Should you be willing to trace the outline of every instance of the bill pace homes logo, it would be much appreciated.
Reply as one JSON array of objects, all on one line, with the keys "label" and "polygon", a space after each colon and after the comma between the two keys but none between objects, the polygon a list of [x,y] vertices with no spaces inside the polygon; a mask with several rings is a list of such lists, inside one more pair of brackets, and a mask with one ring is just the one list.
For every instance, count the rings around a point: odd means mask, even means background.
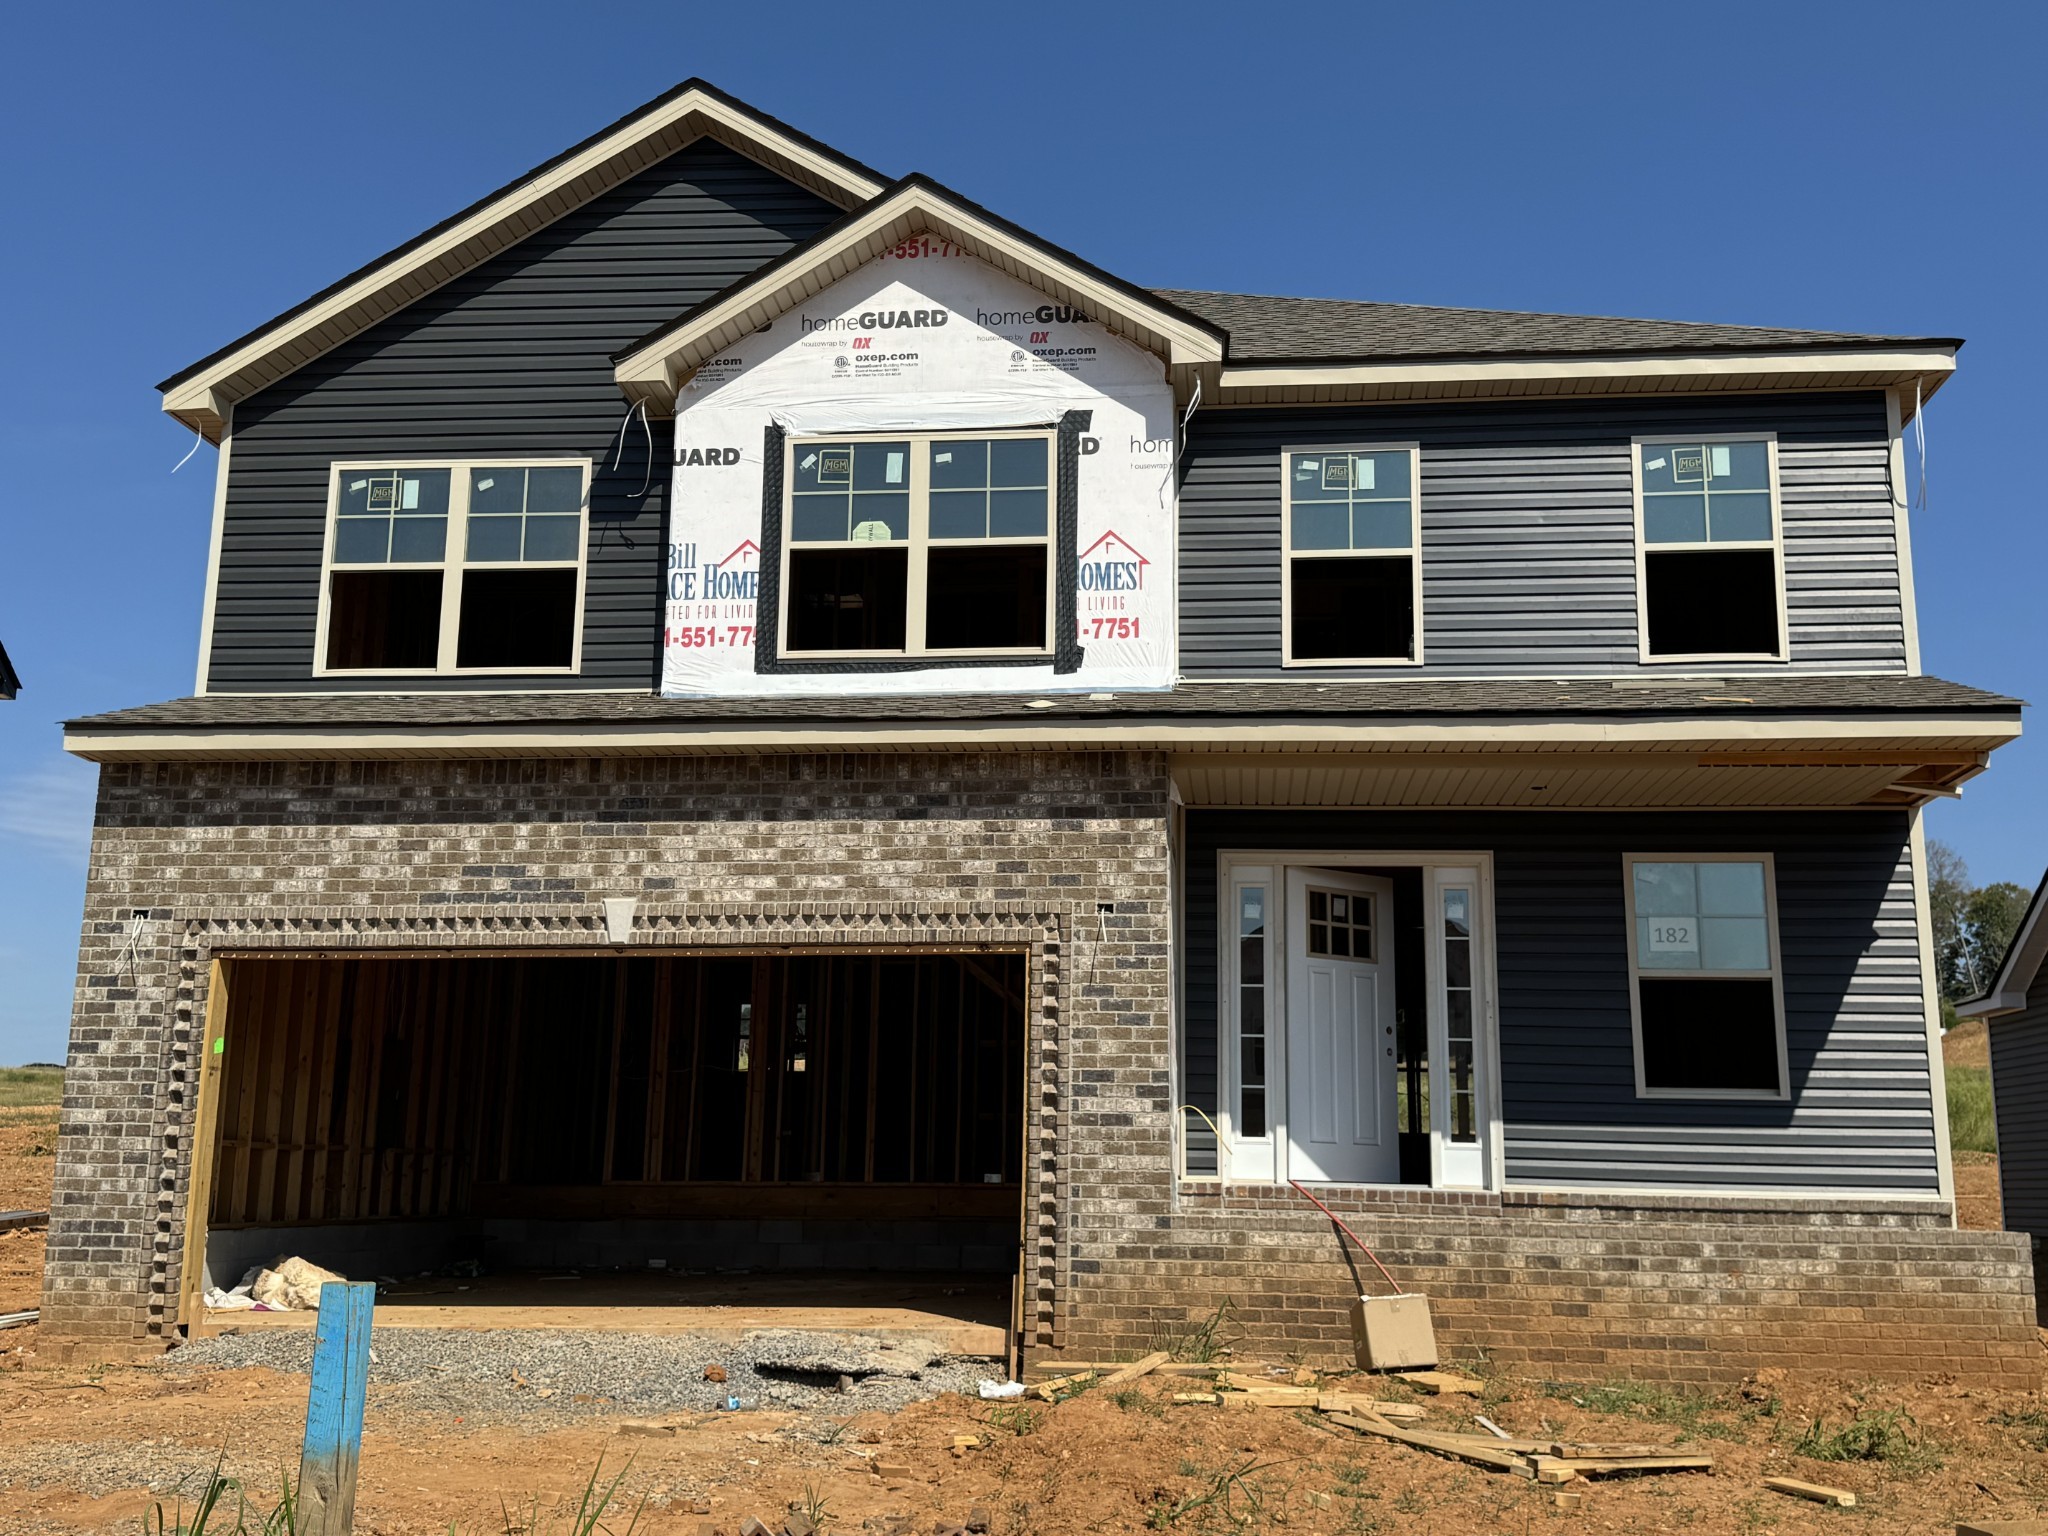
[{"label": "bill pace homes logo", "polygon": [[[668,598],[673,603],[754,603],[758,597],[760,546],[748,538],[719,561],[699,561],[699,547],[694,541],[670,545]],[[713,617],[708,612],[699,617]]]},{"label": "bill pace homes logo", "polygon": [[1143,614],[1130,611],[1143,589],[1147,559],[1114,530],[1107,531],[1084,551],[1078,559],[1079,637],[1083,642],[1113,640],[1142,640]]}]

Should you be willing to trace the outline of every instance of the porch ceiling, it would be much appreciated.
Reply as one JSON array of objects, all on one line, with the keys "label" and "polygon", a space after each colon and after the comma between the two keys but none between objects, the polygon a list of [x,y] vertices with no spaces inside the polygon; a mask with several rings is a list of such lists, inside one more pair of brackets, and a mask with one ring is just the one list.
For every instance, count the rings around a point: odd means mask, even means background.
[{"label": "porch ceiling", "polygon": [[1989,752],[1964,748],[1936,749],[1901,745],[1791,751],[1724,750],[1594,751],[1287,753],[1185,753],[1171,759],[1174,784],[1189,807],[1424,807],[1609,809],[1905,807],[1960,793],[1960,784],[1984,769]]}]

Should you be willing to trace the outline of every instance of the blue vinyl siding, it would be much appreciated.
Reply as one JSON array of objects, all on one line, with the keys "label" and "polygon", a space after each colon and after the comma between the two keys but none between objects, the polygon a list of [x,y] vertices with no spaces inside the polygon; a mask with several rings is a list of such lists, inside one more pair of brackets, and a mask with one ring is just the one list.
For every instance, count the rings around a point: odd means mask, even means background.
[{"label": "blue vinyl siding", "polygon": [[[1183,1061],[1188,1101],[1213,1114],[1216,1101],[1216,856],[1229,849],[1489,850],[1494,855],[1502,1094],[1507,1179],[1512,1184],[1826,1189],[1869,1194],[1933,1194],[1938,1186],[1934,1125],[1906,815],[1896,812],[1569,813],[1192,811],[1187,816]],[[1767,852],[1775,855],[1792,1095],[1786,1103],[1635,1098],[1622,865],[1625,852]]]},{"label": "blue vinyl siding", "polygon": [[[624,407],[610,355],[810,236],[841,214],[837,208],[721,145],[699,140],[235,406],[228,492],[208,685],[210,691],[382,690],[392,685],[373,676],[314,678],[314,645],[329,466],[334,460],[426,456],[586,455],[595,460],[581,676],[490,677],[490,688],[652,687],[657,675],[670,432],[654,423],[654,471],[649,491],[646,440],[635,422],[617,470],[610,467]],[[404,689],[480,687],[477,678],[413,678]]]},{"label": "blue vinyl siding", "polygon": [[[1840,394],[1213,410],[1196,413],[1183,461],[1180,513],[1180,667],[1190,678],[1281,675],[1281,454],[1284,446],[1420,441],[1425,673],[1556,675],[1638,669],[1630,442],[1638,434],[1774,431],[1778,434],[1791,666],[1873,671],[1905,669],[1905,622],[1891,496],[1887,418],[1881,393]],[[1314,668],[1288,676],[1360,675],[1373,669]]]}]

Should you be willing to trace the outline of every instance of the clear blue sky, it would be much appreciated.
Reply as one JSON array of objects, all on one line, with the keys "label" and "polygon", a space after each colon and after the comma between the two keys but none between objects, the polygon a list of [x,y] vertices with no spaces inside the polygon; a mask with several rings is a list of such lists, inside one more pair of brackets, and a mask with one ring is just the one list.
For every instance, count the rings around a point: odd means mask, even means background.
[{"label": "clear blue sky", "polygon": [[[0,1062],[62,1056],[72,986],[94,771],[59,752],[58,719],[191,692],[214,466],[211,448],[171,475],[191,436],[160,414],[152,384],[681,80],[697,74],[892,175],[919,169],[1124,277],[1165,286],[1969,337],[1960,372],[1928,411],[1930,506],[1913,528],[1925,662],[1939,676],[2048,699],[2042,452],[2048,336],[2043,290],[2048,10],[2040,6],[1646,5],[974,5],[410,4],[10,7],[0,89],[5,486],[0,493],[0,633],[26,683],[19,701],[0,705]],[[2040,741],[2021,743],[1930,822],[1981,878],[2034,883],[2048,858]]]}]

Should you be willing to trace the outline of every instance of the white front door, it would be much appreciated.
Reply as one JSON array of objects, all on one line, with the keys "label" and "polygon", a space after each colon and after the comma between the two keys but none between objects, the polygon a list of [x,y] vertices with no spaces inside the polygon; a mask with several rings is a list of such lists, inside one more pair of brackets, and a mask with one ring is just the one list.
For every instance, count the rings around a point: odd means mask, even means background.
[{"label": "white front door", "polygon": [[1395,1110],[1396,1071],[1392,883],[1387,879],[1320,869],[1290,868],[1287,873],[1286,945],[1287,1177],[1311,1181],[1393,1185],[1399,1181],[1399,1146]]}]

